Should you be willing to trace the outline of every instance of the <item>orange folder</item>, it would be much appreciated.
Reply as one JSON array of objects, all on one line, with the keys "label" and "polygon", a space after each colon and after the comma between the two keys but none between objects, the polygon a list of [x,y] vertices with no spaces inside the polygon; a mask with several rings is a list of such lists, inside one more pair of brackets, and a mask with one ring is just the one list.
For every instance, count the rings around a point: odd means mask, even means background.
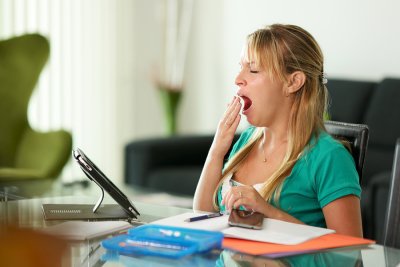
[{"label": "orange folder", "polygon": [[329,234],[295,245],[285,245],[270,243],[253,241],[241,239],[231,238],[224,238],[222,246],[224,249],[228,249],[252,255],[259,255],[281,253],[292,253],[304,251],[309,251],[326,249],[350,246],[354,246],[374,244],[375,241],[366,239],[353,237],[344,235],[334,234]]}]

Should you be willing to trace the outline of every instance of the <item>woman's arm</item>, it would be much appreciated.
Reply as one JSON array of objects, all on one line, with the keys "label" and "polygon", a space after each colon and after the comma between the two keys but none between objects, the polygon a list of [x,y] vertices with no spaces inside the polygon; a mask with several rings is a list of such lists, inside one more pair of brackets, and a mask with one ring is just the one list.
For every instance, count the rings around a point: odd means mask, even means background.
[{"label": "woman's arm", "polygon": [[238,97],[234,97],[234,98],[228,107],[219,123],[216,133],[200,177],[195,193],[193,207],[194,210],[209,211],[214,211],[213,202],[213,194],[220,180],[222,172],[224,157],[228,151],[232,143],[235,133],[240,121],[240,113],[241,104]]},{"label": "woman's arm", "polygon": [[360,202],[359,198],[354,195],[348,195],[337,199],[333,201],[328,204],[322,209],[323,211],[327,226],[327,228],[335,230],[339,234],[361,237],[363,236],[361,215]]},{"label": "woman's arm", "polygon": [[208,155],[204,166],[198,183],[196,189],[194,197],[193,209],[199,211],[215,211],[213,205],[213,195],[216,188],[221,177],[221,173],[223,165],[223,157],[216,155],[210,150]]},{"label": "woman's arm", "polygon": [[[339,234],[348,235],[358,237],[362,237],[362,226],[360,206],[360,201],[358,197],[354,195],[347,195],[331,202],[322,209],[327,226],[327,228],[335,230]],[[230,189],[225,196],[222,204],[225,204],[227,210],[241,206],[245,207],[249,210],[253,210],[264,214],[265,217],[281,220],[294,223],[304,224],[304,223],[287,213],[267,203],[257,191],[251,186],[237,186]]]}]

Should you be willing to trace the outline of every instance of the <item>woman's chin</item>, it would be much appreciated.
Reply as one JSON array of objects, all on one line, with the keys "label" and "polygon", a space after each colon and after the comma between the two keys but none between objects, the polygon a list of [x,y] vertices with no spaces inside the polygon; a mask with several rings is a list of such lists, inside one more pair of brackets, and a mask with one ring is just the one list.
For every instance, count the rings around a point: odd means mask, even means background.
[{"label": "woman's chin", "polygon": [[243,115],[245,116],[248,123],[252,125],[253,125],[253,120],[251,115],[251,111],[250,113],[248,108],[247,110],[242,111],[242,115]]},{"label": "woman's chin", "polygon": [[262,123],[259,118],[258,120],[256,117],[252,116],[252,113],[251,112],[243,113],[245,112],[241,113],[246,116],[246,119],[249,124],[256,127],[264,127],[263,123]]}]

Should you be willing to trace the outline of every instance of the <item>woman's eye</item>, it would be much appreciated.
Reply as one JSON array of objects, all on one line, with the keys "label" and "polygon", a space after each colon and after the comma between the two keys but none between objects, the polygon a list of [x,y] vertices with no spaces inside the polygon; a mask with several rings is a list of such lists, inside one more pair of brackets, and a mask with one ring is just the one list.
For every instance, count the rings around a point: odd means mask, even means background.
[{"label": "woman's eye", "polygon": [[254,70],[250,70],[250,73],[259,73],[259,71]]}]

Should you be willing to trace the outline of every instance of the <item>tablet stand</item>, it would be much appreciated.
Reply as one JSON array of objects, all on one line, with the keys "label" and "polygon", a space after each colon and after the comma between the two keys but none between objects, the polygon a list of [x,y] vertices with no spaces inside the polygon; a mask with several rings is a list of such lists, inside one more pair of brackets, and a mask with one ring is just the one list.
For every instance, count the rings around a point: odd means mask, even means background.
[{"label": "tablet stand", "polygon": [[94,207],[93,208],[93,213],[97,213],[96,212],[99,208],[100,207],[102,202],[104,198],[104,191],[102,187],[96,182],[98,181],[93,180],[98,186],[101,190],[101,194]]},{"label": "tablet stand", "polygon": [[91,177],[83,167],[81,167],[82,171],[86,174],[88,178],[94,182],[95,182],[95,183],[101,190],[101,194],[94,207],[93,208],[93,213],[97,213],[96,212],[99,208],[100,207],[102,202],[104,198],[104,191],[102,187],[96,180],[89,178]]}]

